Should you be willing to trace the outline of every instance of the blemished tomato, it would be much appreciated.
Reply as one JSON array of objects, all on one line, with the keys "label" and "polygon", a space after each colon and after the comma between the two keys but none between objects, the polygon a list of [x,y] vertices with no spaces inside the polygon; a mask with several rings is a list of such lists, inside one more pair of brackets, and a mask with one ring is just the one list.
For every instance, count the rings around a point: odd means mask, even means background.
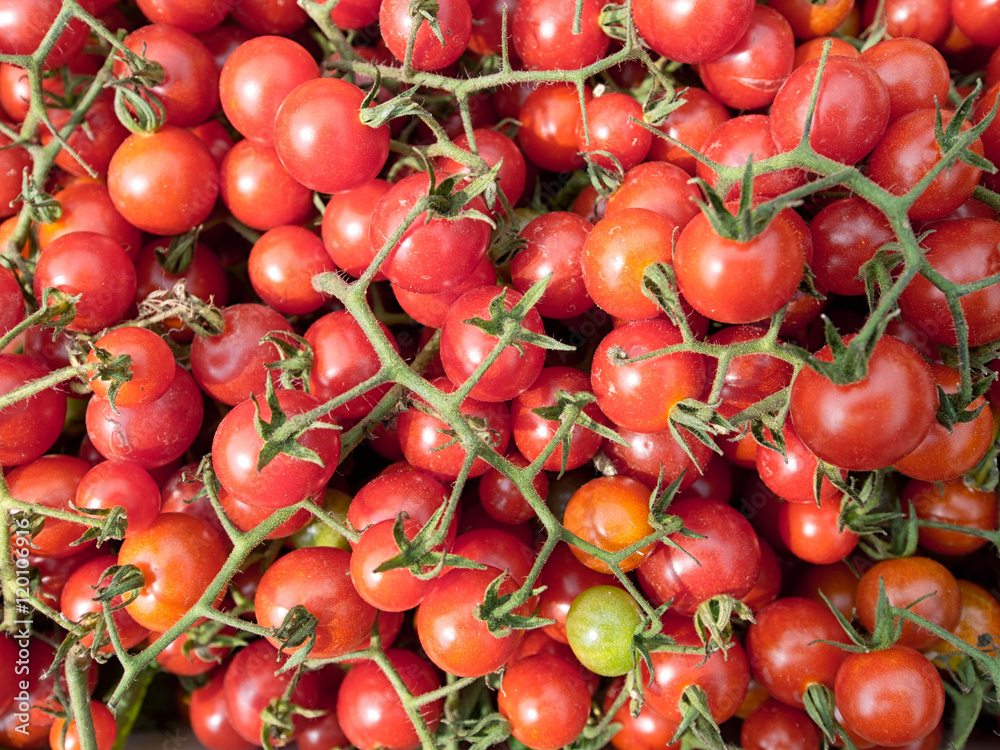
[{"label": "blemished tomato", "polygon": [[921,739],[933,731],[940,721],[944,711],[944,691],[941,677],[930,661],[917,651],[902,645],[896,645],[886,650],[851,654],[846,657],[837,674],[835,686],[836,703],[845,720],[858,735],[869,741],[891,746],[902,745]]},{"label": "blemished tomato", "polygon": [[[201,597],[217,574],[221,571],[227,556],[221,538],[208,522],[189,514],[163,513],[145,530],[129,536],[122,544],[118,557],[118,565],[135,565],[143,573],[144,585],[136,597],[126,606],[126,610],[138,624],[156,632],[165,632],[184,616]],[[177,570],[185,570],[184,576],[177,576]]]},{"label": "blemished tomato", "polygon": [[[267,628],[278,628],[291,608],[302,604],[317,618],[316,641],[310,653],[311,658],[330,658],[349,652],[360,644],[369,633],[378,611],[359,596],[351,581],[351,553],[331,547],[314,547],[290,551],[268,567],[261,579],[254,601],[254,609],[258,623]],[[270,639],[273,646],[281,645],[275,640]]]},{"label": "blemished tomato", "polygon": [[625,674],[636,666],[632,648],[632,635],[642,622],[642,613],[640,607],[630,594],[617,586],[597,585],[580,592],[573,600],[565,619],[566,638],[574,654],[584,666],[597,674],[605,676],[616,676]]}]

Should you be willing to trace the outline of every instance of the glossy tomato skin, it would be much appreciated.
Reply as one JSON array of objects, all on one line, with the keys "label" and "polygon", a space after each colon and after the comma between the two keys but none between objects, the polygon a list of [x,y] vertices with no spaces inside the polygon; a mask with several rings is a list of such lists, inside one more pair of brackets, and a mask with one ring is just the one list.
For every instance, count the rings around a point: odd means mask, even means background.
[{"label": "glossy tomato skin", "polygon": [[[664,488],[683,475],[679,488],[682,492],[696,482],[707,467],[713,455],[712,449],[686,431],[681,432],[685,444],[677,441],[669,429],[656,433],[640,433],[618,428],[615,432],[628,443],[628,447],[610,439],[605,439],[602,450],[618,473],[635,478],[650,488],[655,487],[659,481]],[[687,454],[685,447],[696,457],[694,462]]]},{"label": "glossy tomato skin", "polygon": [[[294,669],[278,675],[274,674],[288,657],[279,656],[278,650],[265,640],[260,638],[239,651],[226,667],[223,685],[226,714],[238,735],[256,746],[260,745],[263,725],[261,713],[270,702],[284,694],[294,676]],[[320,677],[317,671],[302,673],[289,699],[296,705],[308,709],[318,708],[320,701]],[[295,738],[305,727],[309,720],[301,716],[294,716],[290,740]]]},{"label": "glossy tomato skin", "polygon": [[532,219],[521,231],[519,236],[528,244],[511,262],[511,276],[515,288],[522,293],[526,292],[533,284],[552,274],[544,293],[535,308],[543,317],[561,319],[575,316],[592,307],[593,301],[587,292],[582,273],[581,257],[586,238],[593,228],[591,223],[571,212],[551,212]]},{"label": "glossy tomato skin", "polygon": [[207,684],[191,693],[189,708],[191,728],[197,740],[210,750],[252,750],[256,745],[246,740],[237,733],[229,719],[225,707],[225,694],[223,684],[226,670],[220,668],[212,676]]},{"label": "glossy tomato skin", "polygon": [[864,280],[859,277],[861,265],[872,258],[877,250],[884,244],[894,241],[895,235],[884,214],[874,206],[858,196],[854,196],[838,200],[826,206],[818,213],[809,225],[813,243],[813,259],[810,265],[818,284],[839,295],[860,295],[865,293]]},{"label": "glossy tomato skin", "polygon": [[[273,422],[274,414],[263,398],[257,397],[240,404],[224,417],[215,434],[212,447],[214,467],[222,486],[251,504],[269,508],[280,508],[296,503],[325,486],[335,472],[340,456],[340,434],[335,419],[329,415],[319,418],[317,426],[312,427],[296,439],[298,444],[314,452],[324,464],[321,465],[281,452],[262,468],[257,468],[259,455],[264,446],[254,424],[257,413],[266,422]],[[288,420],[320,406],[318,399],[303,392],[282,390],[276,393],[280,408]]]},{"label": "glossy tomato skin", "polygon": [[[144,585],[137,597],[126,606],[126,610],[139,625],[158,632],[165,632],[184,616],[199,599],[222,568],[227,557],[221,538],[208,522],[188,514],[165,513],[159,516],[155,522],[144,531],[132,535],[123,542],[118,557],[118,565],[135,565],[143,573]],[[178,570],[186,571],[182,577],[177,575]]]},{"label": "glossy tomato skin", "polygon": [[[584,372],[568,367],[549,367],[543,369],[532,385],[511,402],[511,424],[514,442],[522,455],[531,462],[536,459],[542,452],[559,427],[558,421],[545,419],[534,413],[535,409],[554,406],[559,390],[572,394],[591,391],[591,381]],[[569,448],[565,456],[567,470],[580,467],[592,458],[600,448],[603,438],[595,432],[575,424],[570,433]],[[543,469],[551,471],[561,471],[565,448],[561,445],[543,462]],[[582,409],[585,414],[602,425],[608,423],[597,404],[589,403]]]},{"label": "glossy tomato skin", "polygon": [[[518,292],[498,287],[483,286],[467,292],[453,303],[442,325],[440,356],[445,372],[456,387],[461,387],[487,358],[498,342],[498,338],[465,321],[474,319],[491,320],[491,306],[502,296],[503,307],[509,312],[521,301],[522,295]],[[482,401],[493,402],[509,401],[527,390],[536,380],[544,365],[545,350],[533,344],[520,343],[518,347],[509,344],[483,374],[469,392],[471,397]],[[541,317],[536,310],[530,309],[520,325],[527,330],[540,335],[546,334]]]},{"label": "glossy tomato skin", "polygon": [[[927,434],[935,418],[935,390],[929,367],[914,349],[887,334],[878,340],[869,364],[867,376],[858,382],[838,386],[809,368],[802,369],[792,386],[790,414],[793,423],[803,443],[821,459],[846,470],[870,470],[887,466],[904,457],[917,447]],[[831,361],[829,346],[816,354],[821,360]]]},{"label": "glossy tomato skin", "polygon": [[[651,146],[652,134],[638,123],[643,122],[642,105],[629,94],[610,92],[591,100],[586,107],[586,129],[582,113],[576,128],[577,149],[582,153],[588,153],[593,163],[614,171],[619,167],[626,172],[644,160]],[[605,155],[594,153],[598,151],[608,151],[617,161],[617,165]]]},{"label": "glossy tomato skin", "polygon": [[749,714],[744,721],[741,730],[741,746],[746,750],[770,750],[774,748],[782,748],[786,750],[818,750],[821,746],[821,732],[810,717],[803,711],[784,704],[774,699],[768,699]]},{"label": "glossy tomato skin", "polygon": [[[115,240],[94,232],[71,232],[52,241],[38,259],[33,282],[36,299],[41,306],[44,289],[56,288],[69,295],[82,295],[76,304],[76,317],[66,326],[69,330],[87,333],[94,333],[121,320],[127,311],[135,293],[136,279],[134,268],[123,248]],[[106,269],[116,269],[114,274],[108,274]]]},{"label": "glossy tomato skin", "polygon": [[[726,107],[710,94],[700,89],[690,88],[683,95],[684,104],[670,114],[664,123],[658,127],[660,131],[683,144],[700,151],[706,141],[719,126],[730,118],[730,114]],[[698,162],[682,148],[669,140],[657,137],[653,139],[648,157],[651,160],[666,161],[679,167],[690,175],[694,175]]]},{"label": "glossy tomato skin", "polygon": [[832,689],[839,668],[848,652],[830,644],[817,642],[823,640],[846,644],[850,642],[837,619],[824,604],[810,599],[795,597],[784,597],[766,606],[756,614],[756,622],[748,629],[745,646],[752,674],[767,690],[770,695],[787,705],[802,708],[804,704],[804,695],[810,684],[820,684]]},{"label": "glossy tomato skin", "polygon": [[[351,580],[360,597],[382,612],[404,612],[420,604],[433,582],[416,578],[406,567],[379,572],[377,568],[387,561],[399,555],[401,551],[395,540],[394,530],[397,519],[387,519],[374,524],[365,530],[354,545],[350,561]],[[424,526],[404,516],[403,529],[406,538],[412,540]],[[437,552],[445,552],[446,544],[433,548]]]},{"label": "glossy tomato skin", "polygon": [[[801,281],[808,248],[811,256],[811,238],[800,235],[794,223],[780,212],[762,233],[745,242],[724,238],[716,233],[703,213],[691,220],[677,239],[673,260],[680,291],[695,310],[711,319],[726,323],[746,324],[768,317],[788,303]],[[734,279],[753,280],[755,295],[744,294]]]},{"label": "glossy tomato skin", "polygon": [[[790,420],[786,420],[782,435],[784,441],[785,455],[762,445],[758,447],[755,460],[758,473],[763,481],[773,492],[786,501],[800,503],[815,502],[815,484],[814,479],[818,464],[816,457],[800,440]],[[820,498],[830,498],[837,493],[837,488],[825,476],[821,483]],[[841,470],[841,479],[846,479],[847,473]]]},{"label": "glossy tomato skin", "polygon": [[263,234],[253,246],[248,263],[248,274],[255,291],[270,307],[286,315],[301,315],[313,312],[323,306],[329,300],[327,295],[312,287],[312,278],[321,273],[335,272],[336,268],[326,252],[321,240],[315,233],[303,227],[292,225],[275,226]]},{"label": "glossy tomato skin", "polygon": [[600,586],[621,586],[615,577],[600,573],[582,564],[572,552],[568,544],[560,543],[555,548],[543,567],[539,579],[539,584],[547,587],[540,597],[540,616],[555,620],[554,624],[545,626],[544,630],[552,638],[562,643],[568,643],[566,624],[568,614],[575,599],[582,591]]},{"label": "glossy tomato skin", "polygon": [[164,466],[181,457],[193,442],[201,426],[204,412],[201,394],[194,380],[186,370],[175,364],[174,378],[163,396],[156,400],[131,408],[121,408],[116,415],[106,400],[92,398],[87,406],[86,418],[87,432],[94,445],[105,458],[129,459],[148,470]]},{"label": "glossy tomato skin", "polygon": [[255,394],[263,398],[268,371],[264,365],[279,359],[277,346],[267,342],[260,343],[261,338],[271,332],[292,332],[292,327],[281,314],[265,305],[250,303],[229,305],[222,310],[223,332],[213,337],[197,336],[191,345],[191,371],[201,388],[210,396],[230,406],[235,406]]},{"label": "glossy tomato skin", "polygon": [[272,147],[246,139],[229,149],[222,161],[220,169],[220,191],[223,202],[236,218],[254,229],[266,231],[279,226],[304,223],[313,211],[312,192],[289,174]]},{"label": "glossy tomato skin", "polygon": [[[956,579],[940,562],[922,556],[880,561],[866,571],[859,581],[857,596],[857,617],[870,633],[874,629],[880,579],[883,583],[890,606],[905,607],[949,632],[957,624],[961,611],[961,599]],[[897,644],[924,651],[938,641],[937,635],[908,621],[903,621],[901,636]],[[910,604],[924,597],[920,602]]]},{"label": "glossy tomato skin", "polygon": [[869,741],[891,746],[902,745],[919,740],[932,732],[941,720],[944,708],[944,691],[940,675],[927,659],[917,651],[902,645],[895,645],[884,651],[875,651],[848,655],[838,671],[835,686],[836,703],[846,721],[858,735]]},{"label": "glossy tomato skin", "polygon": [[[526,158],[543,169],[555,172],[571,171],[583,166],[584,160],[578,155],[575,134],[575,128],[580,112],[580,98],[574,85],[563,83],[555,83],[540,86],[530,93],[521,105],[518,115],[522,125],[518,132],[518,143]],[[585,104],[593,97],[589,86],[585,86],[583,96]]]},{"label": "glossy tomato skin", "polygon": [[[973,469],[985,455],[993,439],[993,419],[991,410],[986,407],[985,397],[979,397],[965,410],[970,412],[981,407],[979,416],[968,422],[963,422],[953,425],[950,432],[935,420],[923,442],[911,453],[893,465],[899,471],[909,477],[934,482],[954,479]],[[936,383],[947,394],[958,393],[960,376],[956,370],[936,363],[929,363]]]},{"label": "glossy tomato skin", "polygon": [[587,669],[604,676],[617,676],[625,674],[635,667],[635,660],[632,648],[632,635],[642,622],[642,612],[637,603],[628,592],[616,585],[596,585],[581,591],[573,600],[565,619],[565,636],[574,654]]},{"label": "glossy tomato skin", "polygon": [[385,164],[388,154],[390,134],[387,124],[373,129],[361,123],[359,112],[365,93],[355,85],[341,79],[329,78],[314,78],[299,84],[282,100],[274,119],[274,146],[281,161],[292,177],[310,189],[325,193],[337,193],[360,187],[375,178]]},{"label": "glossy tomato skin", "polygon": [[[345,678],[338,692],[336,714],[342,730],[352,745],[362,750],[371,750],[379,746],[391,750],[414,750],[420,746],[420,739],[405,711],[393,686],[377,664],[369,659],[353,667]],[[386,656],[412,695],[418,696],[440,687],[440,680],[432,665],[409,650],[389,649]],[[420,706],[420,713],[431,732],[435,732],[443,713],[444,699],[440,698]]]},{"label": "glossy tomato skin", "polygon": [[[267,569],[261,579],[254,601],[257,620],[261,626],[271,628],[280,626],[289,610],[301,603],[318,619],[315,644],[309,654],[313,658],[331,658],[349,652],[360,644],[369,633],[378,611],[359,596],[350,579],[351,553],[331,547],[314,547],[294,550],[281,557]],[[271,643],[277,647],[279,643],[272,639]]]},{"label": "glossy tomato skin", "polygon": [[[502,160],[503,162],[498,173],[498,187],[507,199],[511,206],[515,206],[521,197],[526,184],[526,168],[524,158],[514,141],[501,133],[489,128],[476,128],[473,132],[478,154],[491,168]],[[439,167],[449,173],[470,173],[470,167],[449,157],[440,161]],[[454,139],[454,145],[463,150],[471,153],[469,136],[464,132]],[[498,200],[492,210],[493,214],[502,213],[502,207]]]},{"label": "glossy tomato skin", "polygon": [[[454,287],[473,273],[486,253],[491,227],[485,222],[474,218],[444,219],[440,218],[428,220],[427,213],[420,213],[404,232],[381,266],[381,270],[391,282],[409,291],[422,294],[434,294]],[[425,171],[404,178],[390,188],[374,209],[369,230],[373,258],[395,233],[417,201],[426,195],[430,186],[430,177]],[[467,207],[486,213],[485,202],[477,196]],[[439,183],[448,176],[443,172],[435,172],[435,182]]]},{"label": "glossy tomato skin", "polygon": [[753,1],[697,0],[693,2],[682,2],[678,0],[638,0],[633,9],[635,25],[640,35],[655,52],[674,61],[691,64],[715,59],[731,48],[746,31],[751,21],[754,5]]},{"label": "glossy tomato skin", "polygon": [[[907,483],[900,498],[905,508],[912,502],[918,519],[954,524],[976,529],[989,530],[996,529],[1000,518],[1000,505],[996,491],[984,491],[971,488],[959,477],[939,483],[914,479]],[[959,532],[922,527],[919,532],[920,544],[931,552],[944,555],[967,555],[988,543],[984,538],[963,534]]]},{"label": "glossy tomato skin", "polygon": [[[146,59],[158,62],[163,69],[164,80],[149,89],[161,102],[169,124],[184,128],[200,124],[217,110],[219,102],[219,70],[211,54],[205,45],[188,31],[171,24],[154,22],[131,33],[122,42],[137,55],[145,55]],[[131,74],[125,60],[117,60],[112,70],[118,78]]]},{"label": "glossy tomato skin", "polygon": [[506,669],[498,698],[499,712],[511,722],[513,738],[536,750],[556,750],[574,741],[585,726],[590,710],[590,694],[576,667],[559,657],[548,654],[536,654],[520,660]]},{"label": "glossy tomato skin", "polygon": [[[940,222],[934,225],[934,232],[922,241],[925,259],[939,273],[949,280],[961,284],[983,279],[1000,271],[1000,259],[995,251],[1000,241],[1000,223],[989,219],[964,218]],[[903,319],[925,334],[934,342],[956,347],[957,342],[954,324],[943,294],[922,275],[918,275],[904,289],[899,301]],[[1000,285],[995,284],[963,296],[960,301],[969,331],[969,346],[979,346],[1000,337]]]},{"label": "glossy tomato skin", "polygon": [[861,58],[873,68],[886,84],[890,95],[890,123],[919,108],[934,107],[935,101],[943,105],[947,99],[950,82],[950,75],[946,61],[938,50],[920,39],[900,37],[883,40],[864,51]]},{"label": "glossy tomato skin", "polygon": [[[395,520],[398,514],[405,513],[408,518],[422,525],[427,523],[433,514],[447,499],[448,493],[440,482],[420,470],[410,470],[381,475],[368,482],[359,489],[348,508],[347,519],[351,526],[362,532],[374,524],[387,520]],[[448,542],[453,541],[454,531]]]},{"label": "glossy tomato skin", "polygon": [[[871,67],[859,60],[841,56],[832,56],[827,60],[812,123],[810,143],[817,153],[845,164],[854,164],[870,152],[884,132],[889,119],[890,103],[888,89]],[[819,64],[817,60],[802,65],[787,78],[775,97],[771,111],[772,136],[779,150],[783,152],[796,147],[801,140],[806,115]]]},{"label": "glossy tomato skin", "polygon": [[841,497],[837,495],[821,501],[820,504],[782,502],[778,510],[778,526],[781,540],[796,557],[814,564],[832,564],[849,555],[857,545],[860,536],[847,528],[840,529]]},{"label": "glossy tomato skin", "polygon": [[610,41],[600,26],[601,0],[588,0],[583,4],[580,33],[573,34],[575,9],[557,0],[520,0],[513,11],[508,7],[508,22],[514,49],[527,68],[541,70],[562,69],[569,70],[584,67],[595,62],[606,54]]},{"label": "glossy tomato skin", "polygon": [[[941,160],[941,151],[935,137],[935,120],[938,112],[932,107],[913,110],[890,124],[869,157],[869,177],[894,195],[903,195],[912,190]],[[936,176],[909,207],[908,214],[911,220],[933,220],[945,217],[968,200],[979,181],[983,170],[959,161]],[[973,153],[983,157],[983,145],[979,138],[967,147]],[[940,112],[942,124],[946,129],[953,116],[951,112]],[[963,123],[962,130],[971,129],[971,124]]]},{"label": "glossy tomato skin", "polygon": [[[332,196],[323,215],[321,229],[324,246],[337,267],[355,279],[363,273],[374,258],[378,248],[373,249],[369,237],[369,229],[375,207],[391,186],[386,180],[374,179],[360,187]],[[373,279],[377,281],[385,279],[379,271]]]},{"label": "glossy tomato skin", "polygon": [[795,49],[792,27],[781,13],[774,8],[757,5],[753,10],[749,27],[730,49],[715,59],[702,62],[698,68],[699,75],[706,89],[724,104],[735,109],[755,109],[770,104],[785,78],[792,72]]},{"label": "glossy tomato skin", "polygon": [[152,133],[132,134],[116,151],[110,163],[108,173],[108,189],[116,209],[132,225],[144,231],[160,235],[182,234],[203,222],[211,212],[219,192],[219,173],[214,158],[203,141],[191,133],[176,126],[167,125]]},{"label": "glossy tomato skin", "polygon": [[[101,555],[82,564],[68,576],[60,597],[60,610],[71,622],[78,622],[89,613],[102,613],[102,605],[93,599],[97,594],[95,588],[99,585],[108,586],[111,581],[110,576],[101,578],[104,571],[117,564],[117,555]],[[136,623],[125,609],[118,609],[111,615],[123,647],[128,650],[141,643],[149,634],[149,630]],[[94,640],[93,633],[89,633],[81,642],[86,646],[92,645]],[[112,599],[111,606],[120,606],[124,599],[119,596]],[[100,649],[105,653],[113,653],[113,646],[109,643]]]},{"label": "glossy tomato skin", "polygon": [[[93,347],[104,349],[114,356],[126,355],[131,358],[130,368],[132,379],[121,384],[114,400],[117,406],[131,407],[154,401],[164,394],[172,381],[174,373],[174,356],[170,348],[162,338],[151,330],[137,326],[124,326],[112,330],[95,341]],[[91,376],[90,385],[98,397],[107,398],[111,382]],[[95,364],[98,359],[93,349],[87,357],[88,364]]]},{"label": "glossy tomato skin", "polygon": [[[421,23],[416,33],[416,39],[413,51],[412,66],[418,70],[441,70],[457,60],[464,50],[472,33],[472,12],[468,0],[442,0],[437,15],[437,21],[446,42],[440,42],[427,23]],[[419,20],[410,15],[408,3],[404,0],[383,0],[379,7],[379,24],[384,42],[397,60],[404,61],[408,40],[414,24]]]},{"label": "glossy tomato skin", "polygon": [[854,0],[831,0],[821,5],[815,5],[807,0],[775,0],[769,6],[781,13],[788,21],[798,39],[807,39],[827,35],[834,31],[848,15],[854,5]]},{"label": "glossy tomato skin", "polygon": [[678,329],[667,321],[653,319],[628,323],[613,330],[599,344],[595,354],[591,374],[593,389],[602,411],[618,425],[637,432],[659,432],[669,427],[670,410],[680,400],[700,396],[705,383],[705,359],[702,355],[682,352],[663,355],[633,363],[620,363],[613,352],[620,350],[632,358],[682,342],[682,337]]},{"label": "glossy tomato skin", "polygon": [[[61,389],[49,388],[27,399],[0,410],[0,465],[8,467],[26,463],[43,455],[55,442],[62,431],[67,409],[67,395]],[[0,354],[0,392],[7,393],[24,384],[49,374],[51,369],[37,359],[23,354]]]},{"label": "glossy tomato skin", "polygon": [[627,208],[644,208],[658,212],[681,229],[699,212],[696,201],[702,199],[697,186],[687,183],[691,176],[680,167],[670,162],[648,160],[628,170],[623,177],[621,185],[608,197],[605,212],[605,218]]},{"label": "glossy tomato skin", "polygon": [[657,543],[648,557],[639,567],[639,580],[644,590],[659,603],[672,599],[671,612],[691,617],[702,602],[716,595],[729,595],[738,599],[749,593],[756,583],[761,569],[760,544],[752,526],[735,508],[716,500],[695,498],[673,501],[668,512],[682,519],[686,528],[707,538],[703,539],[690,539],[677,532],[669,537],[681,550],[667,544]]},{"label": "glossy tomato skin", "polygon": [[[80,482],[90,469],[90,465],[81,459],[72,456],[52,454],[43,456],[25,463],[6,473],[6,480],[11,496],[20,501],[66,511],[71,510]],[[85,530],[84,526],[60,519],[48,518],[40,532],[31,540],[34,554],[44,557],[61,558],[71,557],[81,549],[77,546],[72,546],[72,542],[79,538]],[[23,531],[25,525],[16,522],[15,529]]]},{"label": "glossy tomato skin", "polygon": [[[735,639],[727,652],[715,651],[705,660],[701,654],[652,653],[653,680],[646,689],[647,704],[668,720],[679,725],[682,718],[677,704],[687,686],[696,685],[706,692],[708,709],[718,724],[734,715],[747,693],[750,675],[745,650]],[[664,633],[675,639],[678,644],[695,646],[701,643],[691,619],[668,614],[663,617]],[[646,677],[650,674],[644,665],[642,674]]]},{"label": "glossy tomato skin", "polygon": [[[498,639],[490,633],[485,622],[476,618],[476,608],[482,604],[486,589],[502,572],[487,566],[484,570],[454,569],[439,577],[418,608],[415,621],[418,638],[429,658],[442,670],[458,676],[483,676],[496,670],[510,658],[522,638],[524,631],[515,630],[509,635]],[[499,595],[513,592],[519,587],[508,576],[499,588]],[[523,606],[514,613],[527,614],[527,608]]]},{"label": "glossy tomato skin", "polygon": [[[681,750],[681,742],[669,744],[677,730],[676,726],[647,705],[643,705],[637,716],[633,717],[631,711],[632,703],[629,698],[615,713],[613,721],[623,726],[612,736],[610,743],[616,750]],[[623,679],[613,680],[605,695],[603,707],[606,712],[610,710],[623,685]]]},{"label": "glossy tomato skin", "polygon": [[[362,330],[351,314],[345,311],[334,311],[318,319],[306,330],[305,338],[313,349],[314,361],[310,376],[310,389],[313,395],[322,402],[332,399],[359,385],[379,371],[381,364],[375,351]],[[374,388],[350,400],[333,410],[334,417],[350,419],[362,417],[372,409],[391,387],[390,383]],[[395,340],[387,327],[380,323],[381,330],[392,346],[398,350]],[[343,352],[352,352],[352,357],[345,357]]]},{"label": "glossy tomato skin", "polygon": [[664,216],[646,208],[627,208],[599,221],[588,235],[584,244],[582,254],[583,279],[587,292],[596,304],[611,315],[629,320],[640,320],[656,316],[660,310],[656,303],[642,293],[643,272],[652,263],[669,263],[671,259],[672,241],[677,225]]},{"label": "glossy tomato skin", "polygon": [[[566,507],[563,521],[565,528],[585,541],[607,552],[618,552],[652,534],[653,530],[648,521],[651,489],[634,478],[620,475],[593,479],[574,493]],[[582,563],[599,572],[610,574],[612,570],[609,565],[576,546],[571,546],[571,551]],[[651,543],[625,558],[617,565],[624,573],[636,568],[653,548]]]},{"label": "glossy tomato skin", "polygon": [[[411,408],[399,416],[398,420],[400,445],[407,460],[410,464],[435,476],[452,480],[458,477],[466,454],[465,448],[459,443],[444,447],[451,439],[439,430],[448,429],[442,421],[415,408]],[[488,442],[500,453],[504,453],[508,447],[511,435],[510,413],[505,403],[491,403],[466,397],[460,409],[467,417],[477,417],[488,425]],[[470,477],[482,476],[490,467],[481,457],[473,462]],[[438,378],[430,382],[433,386],[449,394],[455,387],[446,378]]]},{"label": "glossy tomato skin", "polygon": [[261,36],[248,40],[235,49],[221,69],[219,83],[221,104],[226,117],[236,130],[251,140],[271,146],[274,140],[274,118],[283,99],[298,85],[319,76],[318,65],[306,49],[293,40],[276,36]]},{"label": "glossy tomato skin", "polygon": [[[97,701],[90,701],[89,708],[92,716],[97,750],[112,750],[117,736],[117,726],[114,715],[107,706]],[[66,718],[57,718],[52,724],[49,734],[49,742],[52,750],[80,750],[84,747],[76,720],[71,720],[66,727]]]},{"label": "glossy tomato skin", "polygon": [[109,510],[117,506],[125,510],[128,523],[126,534],[142,531],[152,524],[160,510],[160,492],[155,480],[146,470],[135,462],[111,459],[97,464],[83,477],[77,490],[75,504],[80,508]]}]

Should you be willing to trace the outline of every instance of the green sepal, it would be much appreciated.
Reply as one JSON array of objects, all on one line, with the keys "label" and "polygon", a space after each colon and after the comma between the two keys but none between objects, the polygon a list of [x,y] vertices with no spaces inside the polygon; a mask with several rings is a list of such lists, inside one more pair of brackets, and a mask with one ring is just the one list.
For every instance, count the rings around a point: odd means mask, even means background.
[{"label": "green sepal", "polygon": [[111,604],[111,611],[115,611],[123,608],[137,599],[145,585],[144,577],[142,571],[134,565],[128,564],[126,565],[115,565],[108,568],[103,572],[98,580],[103,581],[106,577],[111,577],[110,581],[106,584],[91,587],[96,593],[92,600],[102,603],[106,602],[111,603],[114,598],[121,597],[122,601],[117,604]]},{"label": "green sepal", "polygon": [[89,381],[99,380],[111,383],[107,392],[107,399],[114,414],[119,414],[116,404],[116,398],[121,386],[133,379],[132,367],[133,361],[129,354],[112,355],[108,350],[91,345],[92,351],[97,359],[97,363],[93,370],[94,374],[89,377]]},{"label": "green sepal", "polygon": [[318,622],[318,618],[314,615],[303,605],[295,605],[287,612],[280,625],[273,629],[273,638],[279,642],[279,654],[283,654],[286,650],[297,649],[287,660],[275,674],[280,674],[295,668],[304,663],[315,644]]},{"label": "green sepal", "polygon": [[[495,637],[506,637],[514,630],[529,630],[547,626],[556,623],[552,619],[534,616],[524,616],[515,614],[509,610],[511,600],[515,594],[508,593],[501,596],[498,589],[510,574],[505,570],[491,582],[485,591],[483,603],[476,607],[475,618],[486,623],[491,634]],[[545,591],[545,586],[530,590],[529,598],[540,594]]]},{"label": "green sepal", "polygon": [[323,461],[317,453],[298,442],[298,438],[310,429],[339,429],[338,425],[326,422],[316,421],[305,425],[286,436],[282,428],[290,421],[281,409],[270,374],[266,380],[266,400],[271,412],[271,422],[265,422],[262,417],[256,395],[252,397],[255,415],[254,420],[257,434],[264,443],[260,450],[256,469],[259,473],[273,459],[282,454],[324,467]]}]

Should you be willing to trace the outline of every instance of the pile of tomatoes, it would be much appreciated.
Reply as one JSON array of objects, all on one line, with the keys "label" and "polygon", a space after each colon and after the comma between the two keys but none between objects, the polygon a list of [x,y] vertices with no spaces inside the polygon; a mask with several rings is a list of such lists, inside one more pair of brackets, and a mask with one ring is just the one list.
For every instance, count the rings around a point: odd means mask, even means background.
[{"label": "pile of tomatoes", "polygon": [[186,723],[208,750],[486,748],[658,750],[740,744],[745,750],[957,746],[997,730],[1000,632],[997,434],[1000,314],[1000,6],[988,0],[631,0],[620,5],[597,0],[0,0],[0,703],[0,746],[17,750],[114,750],[134,731],[163,725],[163,695],[178,696],[165,721]]}]

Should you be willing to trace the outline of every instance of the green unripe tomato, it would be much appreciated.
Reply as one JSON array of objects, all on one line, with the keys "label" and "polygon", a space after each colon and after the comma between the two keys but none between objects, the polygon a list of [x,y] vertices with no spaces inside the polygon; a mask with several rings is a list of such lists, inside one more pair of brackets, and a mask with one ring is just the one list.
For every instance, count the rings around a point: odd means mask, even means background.
[{"label": "green unripe tomato", "polygon": [[632,636],[643,620],[640,607],[629,593],[615,586],[596,586],[581,592],[573,601],[566,619],[566,632],[570,647],[583,666],[600,675],[612,677],[626,674],[636,666],[632,648]]},{"label": "green unripe tomato", "polygon": [[[347,539],[318,518],[313,518],[309,523],[291,537],[291,541],[294,548],[299,549],[310,547],[333,547],[347,551],[351,549]],[[323,508],[338,521],[346,524],[347,511],[352,499],[350,495],[335,489],[328,489],[324,497]]]}]

